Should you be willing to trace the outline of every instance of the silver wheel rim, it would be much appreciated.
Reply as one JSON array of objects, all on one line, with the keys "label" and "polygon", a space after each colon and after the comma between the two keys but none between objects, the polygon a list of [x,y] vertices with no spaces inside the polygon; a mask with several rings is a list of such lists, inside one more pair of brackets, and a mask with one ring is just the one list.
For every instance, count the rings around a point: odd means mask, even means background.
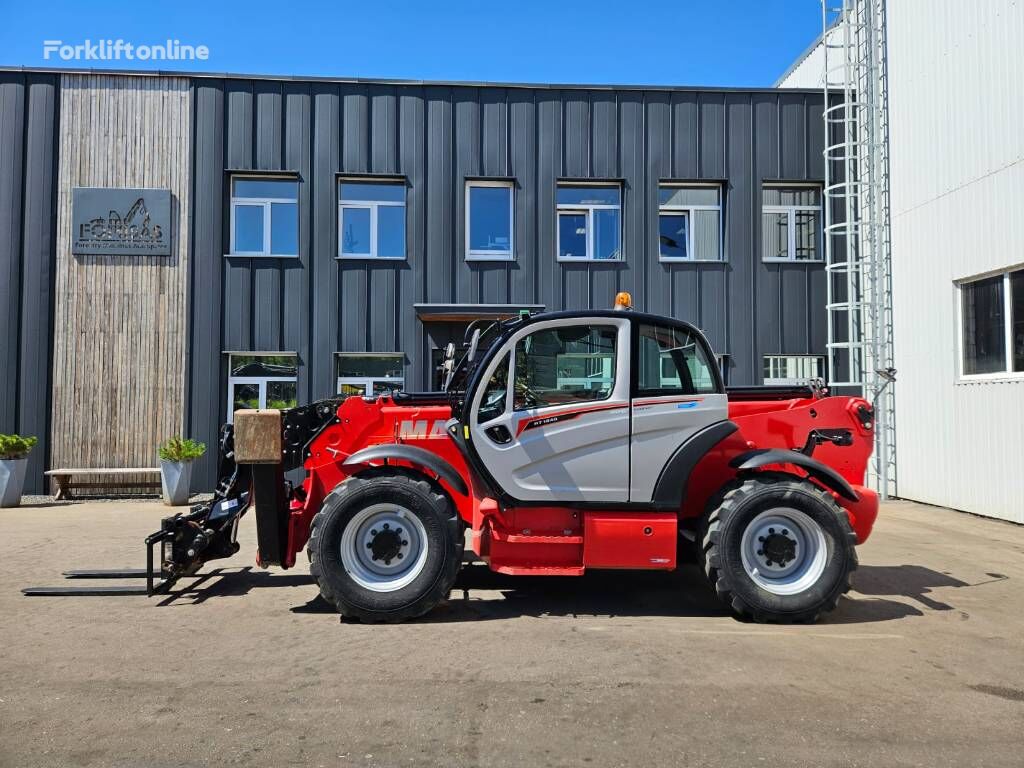
[{"label": "silver wheel rim", "polygon": [[392,592],[407,586],[420,574],[425,566],[428,552],[427,533],[420,519],[406,508],[392,504],[381,503],[372,505],[360,511],[350,520],[343,531],[340,546],[341,561],[346,572],[361,587],[376,592]]},{"label": "silver wheel rim", "polygon": [[759,587],[775,595],[792,595],[802,593],[818,582],[825,569],[827,560],[827,545],[824,531],[819,524],[802,511],[787,507],[778,507],[763,511],[751,520],[744,530],[741,542],[741,557],[743,566],[749,578]]}]

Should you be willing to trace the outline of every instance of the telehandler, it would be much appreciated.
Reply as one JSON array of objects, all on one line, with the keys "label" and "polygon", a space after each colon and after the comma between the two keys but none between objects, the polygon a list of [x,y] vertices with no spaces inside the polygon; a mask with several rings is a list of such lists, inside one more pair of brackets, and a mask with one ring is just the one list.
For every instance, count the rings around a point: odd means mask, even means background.
[{"label": "telehandler", "polygon": [[[453,344],[446,349],[443,391],[330,398],[288,410],[237,411],[220,436],[220,478],[213,500],[162,521],[161,529],[147,538],[147,568],[143,571],[70,571],[70,578],[145,577],[147,594],[167,592],[179,577],[194,575],[205,562],[236,554],[238,521],[251,507],[257,521],[258,565],[291,568],[304,547],[320,594],[343,615],[368,622],[394,622],[421,616],[447,597],[463,561],[465,541],[494,572],[518,576],[580,576],[590,569],[675,569],[688,539],[713,590],[734,612],[757,621],[810,622],[836,606],[858,564],[855,546],[867,540],[878,512],[878,496],[863,484],[874,428],[872,405],[859,397],[829,396],[822,384],[726,388],[707,339],[695,326],[678,320],[631,310],[629,294],[618,295],[615,309],[529,314],[469,329],[459,362]],[[144,591],[137,587],[31,588],[27,594],[108,594]],[[293,485],[285,474],[302,469],[305,479]]]}]

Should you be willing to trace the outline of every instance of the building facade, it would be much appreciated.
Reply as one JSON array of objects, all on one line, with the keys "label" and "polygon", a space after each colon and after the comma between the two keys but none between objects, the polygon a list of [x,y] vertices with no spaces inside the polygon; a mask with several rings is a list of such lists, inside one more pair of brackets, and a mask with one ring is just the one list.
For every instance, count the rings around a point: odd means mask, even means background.
[{"label": "building facade", "polygon": [[[1024,523],[1024,297],[1024,231],[1014,202],[1024,199],[1024,137],[1019,129],[1024,113],[1019,99],[1007,97],[1024,87],[1024,55],[1017,44],[1024,30],[1024,7],[1012,0],[965,4],[951,0],[929,2],[926,14],[914,3],[886,3],[888,62],[893,332],[896,369],[896,487],[900,497]],[[778,83],[784,87],[821,87],[823,56],[819,42]]]},{"label": "building facade", "polygon": [[[492,85],[9,70],[0,72],[0,286],[7,329],[0,339],[0,374],[14,390],[0,404],[0,430],[40,436],[30,467],[29,490],[41,491],[45,468],[152,466],[159,441],[181,432],[214,446],[218,427],[240,406],[287,406],[334,394],[434,388],[438,350],[462,337],[469,322],[530,310],[608,307],[617,291],[631,291],[636,307],[692,321],[708,333],[729,384],[747,384],[825,376],[825,289],[821,233],[823,127],[821,91]],[[211,489],[215,470],[212,452],[195,471],[195,490]],[[585,360],[570,363],[566,375],[588,375]]]}]

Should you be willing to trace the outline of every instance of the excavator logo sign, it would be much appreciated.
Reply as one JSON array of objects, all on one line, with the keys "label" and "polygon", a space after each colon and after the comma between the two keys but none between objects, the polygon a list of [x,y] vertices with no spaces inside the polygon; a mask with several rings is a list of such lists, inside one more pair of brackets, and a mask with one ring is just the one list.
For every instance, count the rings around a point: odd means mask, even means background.
[{"label": "excavator logo sign", "polygon": [[170,190],[162,189],[82,188],[76,186],[72,191],[72,252],[77,255],[139,255],[170,256],[171,238],[171,217]]},{"label": "excavator logo sign", "polygon": [[420,439],[446,437],[445,419],[435,419],[432,423],[428,420],[404,420],[399,423],[399,437],[402,439]]}]

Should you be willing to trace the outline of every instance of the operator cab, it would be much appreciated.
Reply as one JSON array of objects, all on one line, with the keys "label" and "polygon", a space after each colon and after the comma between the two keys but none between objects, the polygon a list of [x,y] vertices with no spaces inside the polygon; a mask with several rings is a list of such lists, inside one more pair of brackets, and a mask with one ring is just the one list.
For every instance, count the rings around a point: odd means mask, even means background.
[{"label": "operator cab", "polygon": [[616,310],[537,314],[500,325],[485,352],[477,337],[452,380],[461,385],[450,391],[463,447],[472,466],[504,497],[513,502],[554,503],[652,503],[661,474],[679,448],[700,431],[727,419],[727,397],[707,339],[695,327],[675,319],[628,311],[628,295],[618,297]]}]

